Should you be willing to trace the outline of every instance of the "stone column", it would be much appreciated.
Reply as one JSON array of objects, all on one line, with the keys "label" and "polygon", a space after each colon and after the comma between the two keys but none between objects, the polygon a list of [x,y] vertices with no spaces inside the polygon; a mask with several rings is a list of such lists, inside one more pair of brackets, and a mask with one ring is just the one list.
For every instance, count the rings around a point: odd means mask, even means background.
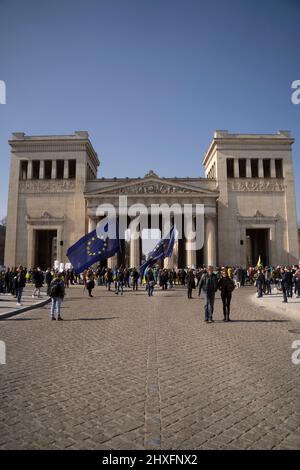
[{"label": "stone column", "polygon": [[234,161],[234,176],[235,178],[239,178],[239,162],[237,158],[235,158]]},{"label": "stone column", "polygon": [[252,160],[248,159],[246,161],[246,176],[247,178],[251,178],[252,174],[251,173],[251,161]]},{"label": "stone column", "polygon": [[136,267],[137,269],[140,265],[140,234],[138,229],[139,217],[132,217],[130,223],[129,227],[130,233],[130,246],[129,263],[131,268]]},{"label": "stone column", "polygon": [[116,253],[115,255],[107,259],[107,267],[113,269],[118,266],[118,257]]},{"label": "stone column", "polygon": [[27,178],[28,179],[32,179],[32,160],[28,160]]},{"label": "stone column", "polygon": [[275,160],[275,159],[272,158],[270,162],[271,169],[270,174],[271,178],[275,178],[276,176]]},{"label": "stone column", "polygon": [[178,269],[178,265],[179,251],[179,245],[178,240],[175,240],[174,245],[172,259],[173,257],[173,268]]},{"label": "stone column", "polygon": [[262,159],[259,159],[258,162],[258,176],[259,178],[263,178],[264,176],[263,166],[263,162]]},{"label": "stone column", "polygon": [[64,179],[68,179],[69,177],[69,167],[68,160],[64,160]]},{"label": "stone column", "polygon": [[57,162],[56,160],[52,160],[51,176],[51,179],[56,179],[57,175]]},{"label": "stone column", "polygon": [[130,244],[130,267],[134,267],[138,268],[140,265],[140,245],[139,238],[132,239],[131,237]]},{"label": "stone column", "polygon": [[131,236],[130,243],[130,267],[134,267],[138,268],[140,265],[140,244],[139,237],[137,238],[132,238]]},{"label": "stone column", "polygon": [[88,233],[89,233],[96,229],[97,223],[96,219],[95,219],[91,217],[89,217],[88,220]]},{"label": "stone column", "polygon": [[[114,255],[107,259],[107,267],[111,269],[116,269],[114,268],[118,267],[118,252],[114,254]],[[120,240],[120,244],[122,242],[121,238]],[[118,221],[118,217],[117,215],[117,219]]]},{"label": "stone column", "polygon": [[210,215],[205,218],[205,235],[204,258],[204,262],[206,266],[210,265],[215,266],[216,264],[216,217]]},{"label": "stone column", "polygon": [[[164,268],[168,269],[172,269],[177,268],[178,264],[178,239],[175,239],[173,249],[172,255],[171,256],[164,259],[164,265],[163,263]],[[174,217],[172,217],[171,222],[171,226],[174,226]]]},{"label": "stone column", "polygon": [[44,160],[42,160],[40,161],[39,174],[39,179],[44,179],[45,171],[45,164]]},{"label": "stone column", "polygon": [[34,259],[34,248],[35,243],[34,230],[32,226],[28,225],[27,228],[27,265],[28,269],[33,268],[35,260]]},{"label": "stone column", "polygon": [[[190,235],[188,233],[187,238],[185,243],[186,255],[186,267],[190,268],[195,267],[196,267],[196,251],[192,249],[192,245],[194,242],[195,241],[190,239]],[[195,232],[195,219],[196,218],[192,217],[192,231]]]},{"label": "stone column", "polygon": [[174,268],[174,264],[173,253],[171,257],[168,257],[164,258],[163,267],[166,269],[172,269]]},{"label": "stone column", "polygon": [[60,243],[62,241],[63,241],[62,227],[58,227],[57,230],[57,259],[60,263],[63,262],[63,248]]}]

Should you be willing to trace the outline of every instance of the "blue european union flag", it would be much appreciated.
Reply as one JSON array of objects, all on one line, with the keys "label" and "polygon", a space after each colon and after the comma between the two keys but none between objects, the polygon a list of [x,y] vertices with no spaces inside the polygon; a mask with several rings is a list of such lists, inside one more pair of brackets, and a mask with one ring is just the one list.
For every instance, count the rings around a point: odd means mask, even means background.
[{"label": "blue european union flag", "polygon": [[175,227],[173,226],[168,235],[161,240],[159,242],[155,247],[149,254],[147,260],[143,263],[139,270],[142,277],[147,267],[153,266],[158,260],[163,259],[172,255],[175,239]]},{"label": "blue european union flag", "polygon": [[[112,239],[102,234],[98,238],[96,229],[80,239],[67,250],[67,255],[74,269],[76,274],[78,274],[82,272],[93,264],[111,257],[117,252],[120,251],[120,247],[119,238]],[[108,223],[103,228],[102,233],[108,231]],[[102,231],[98,230],[98,235]],[[118,235],[118,226],[116,232]]]}]

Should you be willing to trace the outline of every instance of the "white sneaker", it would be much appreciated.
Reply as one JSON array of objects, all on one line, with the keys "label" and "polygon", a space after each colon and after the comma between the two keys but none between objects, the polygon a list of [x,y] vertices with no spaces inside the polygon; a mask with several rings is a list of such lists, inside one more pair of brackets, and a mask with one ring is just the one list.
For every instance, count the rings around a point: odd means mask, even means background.
[{"label": "white sneaker", "polygon": [[35,298],[35,296],[36,295],[32,294],[32,298]]},{"label": "white sneaker", "polygon": [[16,303],[17,306],[22,306],[22,304],[20,303]]}]

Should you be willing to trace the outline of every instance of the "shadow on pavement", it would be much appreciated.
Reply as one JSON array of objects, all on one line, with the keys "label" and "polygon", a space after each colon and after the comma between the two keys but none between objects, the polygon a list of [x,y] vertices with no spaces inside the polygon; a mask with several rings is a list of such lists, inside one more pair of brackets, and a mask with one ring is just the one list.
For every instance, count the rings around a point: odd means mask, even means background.
[{"label": "shadow on pavement", "polygon": [[65,319],[63,320],[68,322],[71,321],[95,321],[100,320],[98,321],[105,320],[110,320],[120,318],[118,317],[101,317],[99,318],[79,318],[69,319]]}]

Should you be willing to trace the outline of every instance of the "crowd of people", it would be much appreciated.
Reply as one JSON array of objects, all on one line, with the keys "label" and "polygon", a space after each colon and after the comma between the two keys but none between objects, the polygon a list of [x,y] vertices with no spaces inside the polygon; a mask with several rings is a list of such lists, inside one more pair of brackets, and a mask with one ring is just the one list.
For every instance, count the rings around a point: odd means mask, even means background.
[{"label": "crowd of people", "polygon": [[154,288],[165,290],[171,289],[176,285],[184,286],[187,290],[187,296],[190,300],[194,289],[198,289],[198,296],[203,292],[205,299],[205,321],[213,322],[214,299],[216,291],[220,290],[223,305],[224,321],[230,321],[230,306],[233,289],[248,285],[255,285],[257,290],[257,297],[261,298],[265,295],[270,295],[274,288],[283,295],[283,302],[288,302],[288,298],[295,296],[300,298],[300,263],[298,266],[256,267],[244,268],[240,266],[236,267],[227,266],[215,268],[211,266],[194,269],[167,269],[156,267],[147,269],[142,276],[137,268],[116,267],[115,269],[107,268],[100,265],[94,269],[87,269],[78,276],[73,269],[67,269],[61,273],[49,268],[44,272],[39,267],[32,269],[23,268],[22,266],[0,270],[0,294],[12,294],[16,299],[17,306],[21,306],[23,290],[27,285],[32,287],[32,298],[41,298],[41,288],[45,285],[47,295],[52,298],[51,311],[51,318],[55,320],[55,312],[57,316],[57,320],[61,320],[61,303],[65,295],[65,290],[72,285],[83,285],[85,291],[89,297],[93,297],[92,292],[96,285],[106,287],[109,291],[114,290],[116,295],[123,295],[125,288],[135,291],[141,288],[146,290],[149,297],[153,296]]}]

